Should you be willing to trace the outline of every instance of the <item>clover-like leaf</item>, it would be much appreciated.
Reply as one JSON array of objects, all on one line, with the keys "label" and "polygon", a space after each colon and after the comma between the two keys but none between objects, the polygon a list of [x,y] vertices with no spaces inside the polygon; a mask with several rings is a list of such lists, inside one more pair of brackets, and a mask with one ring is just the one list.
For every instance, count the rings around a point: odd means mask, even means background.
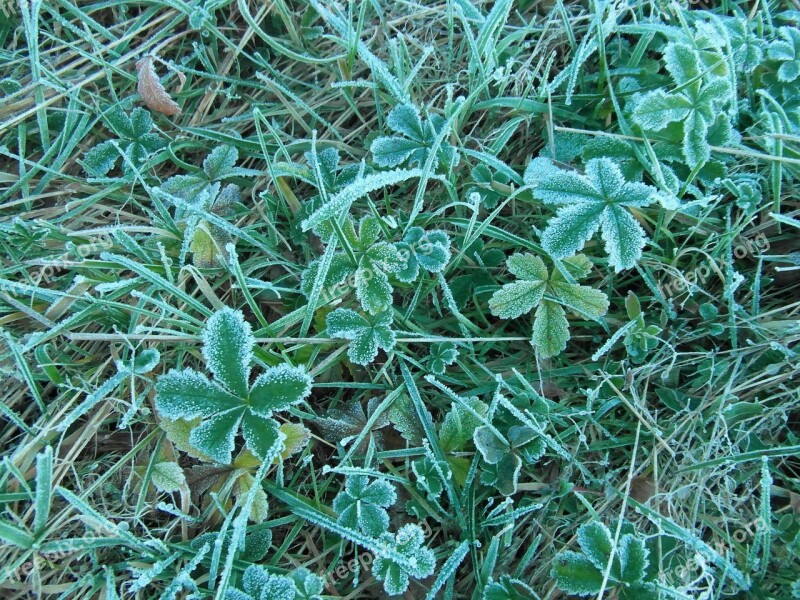
[{"label": "clover-like leaf", "polygon": [[395,503],[397,498],[396,493],[392,485],[382,480],[377,480],[370,483],[366,476],[352,476],[347,478],[344,490],[337,495],[333,503],[333,508],[339,515],[338,522],[349,529],[360,531],[372,537],[378,537],[388,530],[389,524],[389,518],[386,508]]},{"label": "clover-like leaf", "polygon": [[431,575],[435,568],[435,557],[432,551],[424,546],[424,532],[417,524],[405,524],[396,534],[384,533],[379,540],[385,548],[392,550],[406,559],[403,563],[396,562],[388,553],[381,553],[376,556],[372,566],[372,572],[376,579],[383,581],[385,592],[390,596],[396,596],[404,593],[408,588],[410,578],[422,579]]},{"label": "clover-like leaf", "polygon": [[642,183],[628,182],[615,162],[609,159],[601,158],[588,161],[585,174],[562,170],[543,179],[534,191],[534,196],[547,203],[560,206],[556,217],[550,220],[542,236],[542,246],[553,258],[564,258],[575,254],[600,229],[609,258],[609,263],[617,272],[633,267],[641,256],[642,249],[645,243],[645,235],[643,229],[627,209],[646,207],[654,201],[655,189]]},{"label": "clover-like leaf", "polygon": [[[409,104],[397,105],[387,116],[387,125],[398,135],[380,137],[374,140],[370,148],[375,164],[382,167],[394,167],[406,162],[423,166],[428,159],[435,140],[445,124],[444,118],[434,114],[424,121],[416,107]],[[437,156],[440,166],[447,167],[458,163],[458,156],[454,148],[444,139],[438,149]]]},{"label": "clover-like leaf", "polygon": [[245,569],[242,579],[243,590],[235,589],[226,590],[225,600],[295,600],[297,590],[294,582],[290,577],[272,574],[260,565],[252,564]]},{"label": "clover-like leaf", "polygon": [[406,234],[401,242],[395,244],[404,263],[403,267],[395,272],[395,276],[401,281],[411,283],[417,279],[421,268],[433,273],[441,272],[449,260],[450,239],[446,232],[439,230],[435,230],[427,232],[420,227],[411,227]]},{"label": "clover-like leaf", "polygon": [[260,460],[270,460],[283,450],[285,436],[271,417],[273,411],[280,411],[304,400],[311,392],[311,379],[304,369],[283,364],[267,368],[250,387],[249,380],[253,344],[252,331],[239,312],[226,308],[212,315],[203,332],[203,354],[214,377],[213,383],[204,375],[191,369],[173,370],[159,378],[156,388],[156,407],[163,418],[187,420],[201,418],[199,424],[192,429],[188,440],[189,444],[216,462],[229,465],[235,444],[235,438],[240,426],[248,447]]},{"label": "clover-like leaf", "polygon": [[324,582],[322,578],[305,568],[301,568],[294,571],[289,575],[296,587],[296,593],[295,600],[321,600],[321,595],[324,589]]},{"label": "clover-like leaf", "polygon": [[367,365],[375,359],[380,348],[387,352],[391,351],[394,347],[396,339],[395,335],[391,328],[393,317],[390,310],[379,314],[369,320],[350,309],[337,309],[327,315],[326,321],[328,336],[351,340],[348,350],[348,356],[353,364]]},{"label": "clover-like leaf", "polygon": [[482,483],[493,486],[504,495],[509,496],[516,493],[518,480],[523,464],[533,463],[540,458],[545,450],[544,442],[536,432],[527,426],[510,426],[503,439],[495,430],[486,425],[475,429],[473,437],[476,447],[485,461],[489,465],[484,466],[481,478]]},{"label": "clover-like leaf", "polygon": [[439,497],[444,489],[444,485],[441,477],[440,472],[445,472],[444,469],[437,470],[433,458],[426,456],[418,460],[412,461],[411,466],[413,472],[416,478],[417,485],[431,498],[435,499]]},{"label": "clover-like leaf", "polygon": [[683,123],[683,152],[691,168],[708,161],[710,154],[708,132],[723,107],[734,100],[728,80],[709,72],[697,50],[688,44],[672,42],[665,48],[664,59],[666,67],[680,91],[670,93],[661,88],[646,93],[638,99],[632,114],[633,121],[643,129],[650,131],[661,131],[671,123]]},{"label": "clover-like leaf", "polygon": [[142,166],[149,156],[161,149],[166,145],[164,140],[156,133],[151,133],[153,122],[150,113],[142,108],[135,108],[129,116],[119,107],[114,107],[106,112],[106,122],[108,126],[118,137],[114,140],[108,140],[95,146],[84,155],[83,164],[89,174],[95,176],[106,176],[114,167],[122,156],[122,171],[126,174]]},{"label": "clover-like leaf", "polygon": [[779,81],[788,83],[795,81],[800,75],[800,29],[793,27],[781,27],[778,31],[780,38],[771,42],[768,48],[767,54],[770,59],[780,63],[777,73]]},{"label": "clover-like leaf", "polygon": [[153,485],[161,492],[170,493],[177,491],[186,485],[186,477],[184,471],[177,463],[169,461],[164,461],[155,464],[151,473]]},{"label": "clover-like leaf", "polygon": [[[568,282],[559,271],[554,271],[550,276],[542,259],[530,253],[516,253],[507,260],[508,270],[518,277],[518,281],[505,285],[495,292],[489,302],[489,307],[493,315],[505,318],[516,318],[538,306],[534,319],[531,343],[542,357],[551,357],[563,352],[570,337],[568,321],[563,306],[586,318],[597,319],[607,312],[608,300],[605,294],[591,287]],[[580,279],[588,274],[591,264],[582,254],[564,259],[564,267],[573,278]]]},{"label": "clover-like leaf", "polygon": [[581,552],[563,551],[556,556],[553,569],[553,574],[560,588],[568,593],[580,596],[591,596],[597,594],[601,589],[609,562],[611,563],[606,589],[619,588],[625,598],[635,598],[639,594],[652,591],[652,582],[648,581],[648,551],[643,541],[636,536],[630,524],[625,524],[615,552],[612,532],[607,526],[599,522],[592,522],[581,525],[578,531],[578,542]]},{"label": "clover-like leaf", "polygon": [[446,367],[452,364],[457,360],[458,352],[456,345],[452,342],[436,342],[430,346],[430,368],[433,373],[439,375],[444,374]]}]

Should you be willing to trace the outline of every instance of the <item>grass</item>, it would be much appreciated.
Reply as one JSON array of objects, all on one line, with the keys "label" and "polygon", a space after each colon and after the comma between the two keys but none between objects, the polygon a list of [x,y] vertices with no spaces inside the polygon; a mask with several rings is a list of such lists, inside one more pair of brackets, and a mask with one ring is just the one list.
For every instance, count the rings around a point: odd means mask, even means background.
[{"label": "grass", "polygon": [[[271,1],[23,2],[0,5],[0,330],[0,369],[3,379],[0,486],[0,588],[5,598],[322,598],[554,599],[559,598],[800,598],[798,219],[800,45],[795,4],[515,1],[380,2]],[[136,62],[146,56],[180,114],[164,115],[139,87]],[[234,423],[212,430],[210,423],[234,402],[264,417],[257,439]],[[309,396],[276,374],[313,379]],[[174,378],[174,370],[195,370],[191,385]],[[256,374],[276,375],[259,393]],[[184,398],[210,389],[199,405]]]}]

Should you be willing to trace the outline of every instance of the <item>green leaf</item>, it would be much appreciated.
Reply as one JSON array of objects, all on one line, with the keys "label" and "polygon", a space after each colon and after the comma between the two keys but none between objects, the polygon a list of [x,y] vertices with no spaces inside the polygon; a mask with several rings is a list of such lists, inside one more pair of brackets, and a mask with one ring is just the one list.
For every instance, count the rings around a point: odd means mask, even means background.
[{"label": "green leaf", "polygon": [[485,461],[490,464],[498,464],[502,458],[510,453],[510,448],[508,444],[495,433],[492,430],[489,426],[484,425],[477,428],[474,431],[473,437],[475,445]]},{"label": "green leaf", "polygon": [[185,369],[181,371],[173,369],[159,379],[157,385],[156,408],[161,415],[170,419],[192,419],[196,417],[208,417],[220,412],[241,406],[241,400],[210,381],[203,375],[191,369]]},{"label": "green leaf", "polygon": [[621,538],[618,550],[618,556],[620,564],[620,580],[625,583],[629,584],[642,582],[647,574],[647,569],[649,564],[648,555],[648,551],[643,541],[630,534],[626,534]]},{"label": "green leaf", "polygon": [[[445,416],[439,430],[440,446],[444,452],[453,452],[463,450],[464,446],[472,439],[475,431],[481,424],[481,420],[465,407],[455,402]],[[470,406],[476,413],[484,417],[488,416],[488,406],[476,397],[472,397],[465,400],[466,404]]]},{"label": "green leaf", "polygon": [[570,551],[566,551],[558,554],[555,559],[553,573],[559,587],[567,593],[585,597],[599,594],[603,583],[603,575],[585,555]]},{"label": "green leaf", "polygon": [[645,239],[641,228],[623,207],[646,207],[654,201],[655,188],[639,183],[626,181],[618,165],[609,158],[591,159],[587,164],[585,175],[563,172],[545,179],[534,191],[534,195],[548,203],[561,204],[556,217],[550,221],[542,236],[542,247],[555,258],[566,258],[576,253],[599,228],[612,264],[617,271],[633,267],[640,256]]},{"label": "green leaf", "polygon": [[262,461],[271,461],[284,450],[285,434],[281,432],[278,425],[273,419],[264,417],[253,413],[247,413],[242,420],[242,432],[248,447],[255,456]]},{"label": "green leaf", "polygon": [[230,464],[232,456],[235,445],[235,437],[246,408],[240,407],[221,412],[204,421],[196,428],[192,430],[189,439],[190,444],[208,456],[214,461],[221,464]]},{"label": "green leaf", "polygon": [[684,132],[683,151],[689,166],[693,168],[699,164],[707,162],[710,157],[710,148],[707,140],[708,124],[704,118],[695,110],[686,120],[684,124]]},{"label": "green leaf", "polygon": [[303,367],[293,367],[285,363],[267,369],[254,382],[250,395],[250,406],[252,411],[262,417],[269,417],[273,411],[282,411],[305,400],[311,392],[312,380]]},{"label": "green leaf", "polygon": [[489,302],[489,308],[492,314],[501,318],[511,319],[516,318],[531,311],[543,298],[546,288],[546,282],[517,281],[506,285],[494,293]]},{"label": "green leaf", "polygon": [[203,331],[203,356],[216,381],[241,398],[247,398],[249,386],[250,366],[254,341],[250,325],[245,321],[242,313],[226,307],[212,315]]},{"label": "green leaf", "polygon": [[363,365],[371,363],[377,355],[379,347],[388,352],[392,350],[395,344],[395,334],[390,329],[393,319],[391,311],[378,314],[371,321],[349,309],[337,309],[327,315],[326,321],[328,336],[352,340],[348,349],[348,356],[353,363]]},{"label": "green leaf", "polygon": [[671,123],[684,121],[693,111],[692,103],[687,97],[681,94],[672,94],[665,92],[662,88],[646,94],[639,99],[632,116],[634,122],[645,130],[654,131],[661,131]]},{"label": "green leaf", "polygon": [[677,85],[681,86],[695,80],[699,79],[702,74],[700,58],[695,49],[687,43],[673,43],[668,44],[664,52],[664,59],[665,65],[668,71]]},{"label": "green leaf", "polygon": [[360,266],[355,273],[355,280],[356,296],[360,303],[363,309],[373,315],[386,311],[392,305],[392,297],[393,289],[386,274],[374,265],[375,264],[370,262],[365,266]]},{"label": "green leaf", "polygon": [[424,136],[422,120],[418,109],[414,105],[408,104],[401,104],[392,109],[387,118],[387,125],[396,133],[404,135],[413,140],[421,141]]},{"label": "green leaf", "polygon": [[296,593],[295,600],[322,600],[321,595],[324,590],[324,580],[304,567],[296,570],[289,575],[296,587]]},{"label": "green leaf", "polygon": [[611,531],[601,522],[594,521],[581,525],[578,531],[578,542],[581,549],[586,556],[599,571],[604,572],[607,567],[613,548]]},{"label": "green leaf", "polygon": [[389,529],[389,516],[385,509],[395,503],[397,498],[394,488],[388,482],[379,480],[370,483],[365,476],[351,476],[346,480],[345,489],[334,499],[333,508],[339,515],[338,522],[348,528],[359,531],[376,538],[384,534]]},{"label": "green leaf", "polygon": [[535,314],[531,343],[541,357],[546,358],[558,355],[566,348],[566,344],[570,337],[565,313],[561,306],[554,302],[544,300],[540,304]]},{"label": "green leaf", "polygon": [[424,540],[424,534],[421,528],[414,524],[405,524],[396,534],[384,533],[380,539],[383,546],[394,551],[408,560],[402,565],[392,560],[391,555],[380,553],[376,555],[372,568],[373,575],[380,581],[384,581],[384,589],[388,595],[393,596],[402,594],[407,590],[410,578],[422,579],[431,575],[435,569],[435,557],[431,550],[423,546]]},{"label": "green leaf", "polygon": [[228,145],[215,147],[211,152],[204,160],[203,165],[203,169],[210,181],[218,181],[229,176],[234,168],[238,158],[238,150],[233,146]]}]

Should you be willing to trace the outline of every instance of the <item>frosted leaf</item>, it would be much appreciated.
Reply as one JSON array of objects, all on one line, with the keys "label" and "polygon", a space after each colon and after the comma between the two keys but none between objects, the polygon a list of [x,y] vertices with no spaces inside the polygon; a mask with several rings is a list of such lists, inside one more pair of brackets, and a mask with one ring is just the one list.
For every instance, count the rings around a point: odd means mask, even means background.
[{"label": "frosted leaf", "polygon": [[284,433],[280,431],[278,424],[272,419],[260,416],[253,413],[249,413],[244,416],[242,423],[242,432],[248,447],[253,454],[262,461],[271,461],[283,451],[286,437]]},{"label": "frosted leaf", "polygon": [[781,39],[773,41],[769,46],[768,51],[768,57],[772,60],[782,62],[778,69],[778,79],[783,82],[789,83],[795,81],[800,75],[800,30],[793,27],[780,27],[779,32]]},{"label": "frosted leaf", "polygon": [[697,112],[693,112],[686,120],[684,124],[685,131],[683,143],[683,152],[689,164],[693,166],[707,161],[710,157],[710,147],[707,140],[708,124],[705,118]]},{"label": "frosted leaf", "polygon": [[[254,493],[254,498],[249,517],[250,521],[257,524],[263,523],[268,518],[269,508],[267,495],[259,484]],[[256,478],[251,474],[246,472],[238,477],[234,488],[234,495],[238,498],[245,498],[256,483]],[[248,553],[247,558],[252,559]]]},{"label": "frosted leaf", "polygon": [[541,300],[544,294],[546,286],[545,282],[517,281],[503,286],[500,290],[496,291],[489,301],[489,307],[492,314],[502,318],[516,318],[531,311]]},{"label": "frosted leaf", "polygon": [[403,265],[395,274],[399,280],[408,283],[415,281],[419,275],[420,267],[430,272],[435,273],[441,272],[447,264],[450,254],[450,238],[443,230],[436,230],[427,232],[420,227],[412,227],[408,231],[401,242],[396,244],[397,249],[404,260]]},{"label": "frosted leaf", "polygon": [[561,171],[549,158],[543,157],[536,157],[527,166],[523,176],[523,179],[526,185],[535,187],[544,179],[556,174]]},{"label": "frosted leaf", "polygon": [[371,321],[349,309],[338,309],[328,314],[326,319],[328,336],[351,340],[348,350],[348,356],[354,364],[366,365],[373,361],[380,347],[387,352],[392,350],[395,344],[396,336],[390,329],[393,319],[391,311],[386,311],[375,316]]},{"label": "frosted leaf", "polygon": [[430,348],[430,368],[433,373],[439,375],[444,374],[446,367],[452,364],[457,360],[458,352],[454,343],[450,342],[436,342]]},{"label": "frosted leaf", "polygon": [[[561,304],[580,315],[592,319],[599,319],[608,310],[608,300],[605,294],[590,287],[568,282],[558,269],[549,276],[543,261],[534,254],[514,254],[507,261],[510,271],[522,277],[528,277],[506,285],[494,293],[488,304],[492,313],[503,318],[515,318],[539,306],[534,318],[532,344],[542,357],[553,356],[563,351],[569,338],[568,323]],[[592,263],[582,254],[565,258],[563,267],[574,279],[581,279],[589,273]],[[631,183],[621,186],[620,192],[624,192]],[[546,294],[550,300],[544,300]],[[637,199],[630,198],[631,203]],[[618,208],[612,205],[611,209]]]},{"label": "frosted leaf", "polygon": [[170,493],[177,491],[186,485],[186,479],[184,471],[177,463],[166,461],[155,464],[151,473],[153,485],[161,492]]},{"label": "frosted leaf", "polygon": [[241,404],[241,400],[210,381],[203,375],[191,369],[186,369],[179,371],[174,369],[159,379],[156,386],[156,408],[162,416],[172,419],[182,418],[187,419],[198,417],[207,417],[222,411],[234,408]]},{"label": "frosted leaf", "polygon": [[396,502],[396,493],[393,487],[387,482],[379,480],[369,483],[367,478],[363,476],[350,476],[346,481],[345,489],[334,499],[333,510],[339,514],[338,521],[343,526],[356,531],[360,531],[372,537],[380,537],[389,528],[389,517],[385,508]]},{"label": "frosted leaf", "polygon": [[296,587],[296,600],[321,600],[321,595],[324,589],[324,580],[304,567],[296,570],[289,575]]},{"label": "frosted leaf", "polygon": [[424,540],[424,533],[418,525],[412,524],[406,524],[395,534],[384,533],[380,539],[387,548],[391,548],[407,559],[407,564],[401,565],[395,562],[388,556],[381,553],[376,556],[372,566],[372,572],[376,579],[384,582],[384,589],[388,595],[395,596],[404,593],[408,588],[410,577],[422,579],[431,575],[435,569],[435,557],[431,550],[423,546]]},{"label": "frosted leaf", "polygon": [[648,555],[649,553],[643,541],[630,534],[626,534],[621,538],[618,550],[618,558],[620,565],[620,580],[626,583],[635,583],[643,581],[646,575],[646,571],[649,564]]},{"label": "frosted leaf", "polygon": [[391,306],[393,289],[386,274],[381,270],[374,266],[373,262],[366,266],[362,266],[356,271],[355,280],[356,296],[364,310],[374,315],[384,311]]},{"label": "frosted leaf", "polygon": [[253,412],[265,417],[271,416],[272,411],[286,410],[289,406],[300,403],[307,398],[311,391],[312,380],[303,367],[293,367],[287,364],[283,364],[276,366],[270,367],[255,380],[250,395],[250,405]]},{"label": "frosted leaf", "polygon": [[[356,268],[348,256],[344,253],[340,253],[333,256],[322,287],[323,290],[332,291],[338,287],[343,286],[344,282],[355,272]],[[318,276],[318,272],[321,259],[314,259],[303,272],[301,279],[301,291],[308,298],[310,297],[316,280]]]},{"label": "frosted leaf", "polygon": [[559,587],[567,593],[582,596],[598,595],[602,587],[604,578],[603,572],[597,570],[593,563],[584,555],[573,551],[566,551],[558,554],[554,562],[553,574]]},{"label": "frosted leaf", "polygon": [[668,44],[665,49],[663,57],[666,67],[676,84],[683,85],[696,80],[702,75],[700,60],[696,50],[690,45],[683,43],[673,43]]},{"label": "frosted leaf", "polygon": [[242,313],[226,307],[212,315],[209,319],[203,331],[203,355],[209,368],[218,382],[240,397],[246,397],[249,386],[250,366],[254,341],[250,325],[245,321]]},{"label": "frosted leaf", "polygon": [[[389,113],[387,124],[397,135],[380,137],[374,140],[370,148],[375,164],[382,167],[394,167],[406,162],[423,166],[427,161],[436,138],[445,123],[443,119],[435,115],[423,122],[418,109],[412,105],[398,105]],[[446,140],[442,140],[437,151],[440,166],[448,166],[453,162],[457,163],[457,155],[454,149]]]},{"label": "frosted leaf", "polygon": [[[465,445],[473,438],[474,431],[483,423],[479,418],[465,407],[457,403],[453,403],[450,411],[446,414],[439,431],[440,446],[444,452],[451,452],[463,450]],[[470,406],[477,414],[485,417],[488,413],[488,406],[476,397],[472,397],[465,400],[466,404]]]},{"label": "frosted leaf", "polygon": [[[654,201],[656,190],[644,184],[626,181],[618,165],[612,159],[591,159],[587,164],[585,175],[565,172],[547,179],[534,191],[534,195],[547,202],[563,205],[542,234],[542,247],[556,258],[565,258],[577,252],[602,225],[602,235],[612,265],[617,271],[632,267],[640,256],[645,240],[643,232],[622,207],[646,207]],[[634,244],[630,248],[625,244]]]},{"label": "frosted leaf", "polygon": [[583,552],[597,569],[603,571],[606,567],[613,548],[611,533],[607,526],[600,522],[595,521],[580,526],[578,533],[578,542],[580,547]]},{"label": "frosted leaf", "polygon": [[387,118],[387,124],[391,129],[397,133],[402,134],[414,140],[421,141],[424,135],[421,116],[419,111],[416,106],[408,104],[397,106],[391,110]]},{"label": "frosted leaf", "polygon": [[609,306],[609,302],[607,296],[602,292],[588,286],[569,284],[565,282],[557,281],[552,281],[551,286],[558,299],[564,306],[568,307],[578,314],[586,317],[597,319],[606,313]]},{"label": "frosted leaf", "polygon": [[142,108],[133,109],[129,117],[119,106],[108,110],[105,116],[109,127],[119,138],[104,142],[89,150],[84,156],[83,164],[88,174],[92,176],[105,176],[116,164],[119,158],[124,155],[121,165],[123,173],[128,174],[135,168],[139,168],[150,155],[161,149],[167,144],[159,135],[149,132],[153,125],[152,119],[149,112]]},{"label": "frosted leaf", "polygon": [[295,600],[297,591],[294,583],[290,577],[271,574],[263,566],[250,564],[244,572],[242,583],[244,591],[233,589],[226,592],[225,600]]},{"label": "frosted leaf", "polygon": [[640,224],[625,210],[619,206],[611,206],[605,210],[602,217],[601,228],[602,236],[605,241],[605,249],[609,256],[609,264],[614,267],[616,272],[633,267],[642,256],[642,249],[645,243],[645,233]]},{"label": "frosted leaf", "polygon": [[221,464],[230,464],[232,456],[235,445],[235,436],[245,411],[245,406],[240,408],[235,408],[224,412],[220,412],[214,416],[204,421],[196,428],[192,430],[189,439],[190,444],[204,453],[214,461]]},{"label": "frosted leaf", "polygon": [[478,450],[485,461],[490,464],[497,464],[503,457],[509,453],[510,448],[507,442],[499,437],[489,426],[484,425],[475,429],[473,436],[475,445]]},{"label": "frosted leaf", "polygon": [[238,150],[233,146],[228,145],[215,147],[208,156],[204,159],[203,166],[203,170],[210,181],[218,181],[231,175],[238,159]]},{"label": "frosted leaf", "polygon": [[566,347],[567,342],[570,338],[566,316],[562,307],[554,302],[545,300],[539,306],[536,312],[531,343],[540,355],[544,358],[552,357],[561,353]]}]

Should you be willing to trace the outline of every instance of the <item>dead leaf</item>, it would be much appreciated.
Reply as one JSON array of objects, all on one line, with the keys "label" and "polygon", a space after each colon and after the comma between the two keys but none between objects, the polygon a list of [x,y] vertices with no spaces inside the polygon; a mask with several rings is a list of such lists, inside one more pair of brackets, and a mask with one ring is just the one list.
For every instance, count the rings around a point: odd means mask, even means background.
[{"label": "dead leaf", "polygon": [[146,106],[152,110],[170,116],[180,114],[181,110],[177,104],[166,91],[160,80],[154,70],[152,56],[147,55],[136,63],[138,78],[137,90]]}]

